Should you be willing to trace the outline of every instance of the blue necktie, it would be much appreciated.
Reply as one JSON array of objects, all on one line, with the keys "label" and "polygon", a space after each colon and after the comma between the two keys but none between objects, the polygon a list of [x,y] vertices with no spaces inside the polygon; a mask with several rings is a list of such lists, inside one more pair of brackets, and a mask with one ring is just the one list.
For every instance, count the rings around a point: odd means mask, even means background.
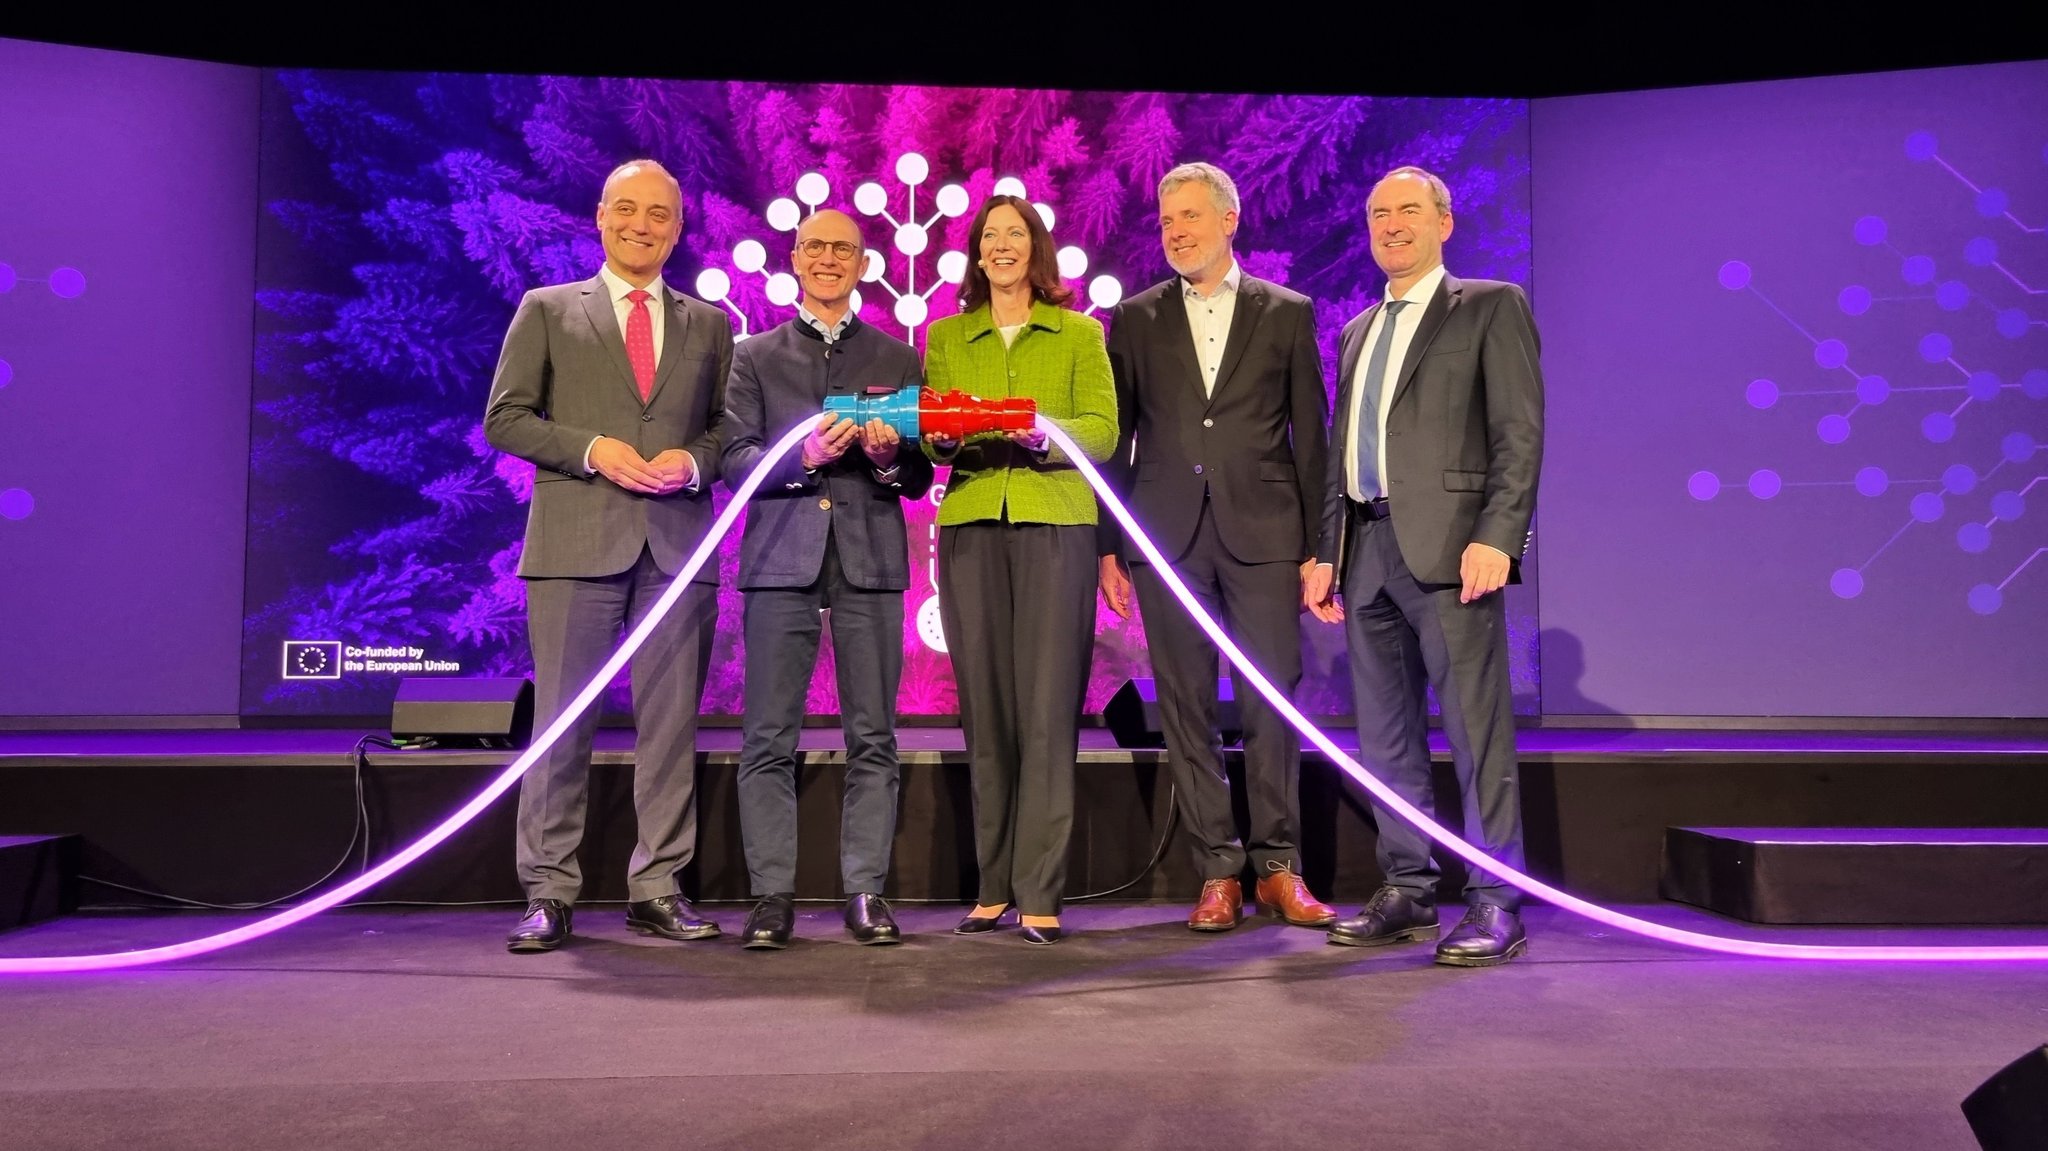
[{"label": "blue necktie", "polygon": [[1390,300],[1382,304],[1384,316],[1378,337],[1370,353],[1365,374],[1356,385],[1363,389],[1359,405],[1359,424],[1353,436],[1359,493],[1368,500],[1384,494],[1377,469],[1378,427],[1378,405],[1398,314],[1410,301]]}]

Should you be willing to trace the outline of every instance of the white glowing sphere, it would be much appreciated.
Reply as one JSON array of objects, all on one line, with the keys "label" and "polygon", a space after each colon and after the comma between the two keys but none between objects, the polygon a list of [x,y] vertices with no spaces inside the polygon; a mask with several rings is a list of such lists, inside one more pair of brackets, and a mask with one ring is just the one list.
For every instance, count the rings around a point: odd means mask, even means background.
[{"label": "white glowing sphere", "polygon": [[896,248],[905,255],[914,258],[926,250],[929,240],[926,230],[912,221],[899,226],[894,235],[894,243]]},{"label": "white glowing sphere", "polygon": [[1056,255],[1058,268],[1061,276],[1068,279],[1077,279],[1084,275],[1088,266],[1088,257],[1085,251],[1077,246],[1067,246],[1059,249]]},{"label": "white glowing sphere", "polygon": [[786,307],[795,304],[799,295],[799,286],[795,276],[786,272],[778,272],[768,279],[765,289],[767,297],[774,305]]},{"label": "white glowing sphere", "polygon": [[732,251],[732,258],[735,268],[744,273],[752,274],[761,271],[765,265],[767,257],[766,249],[760,242],[750,239],[736,244]]},{"label": "white glowing sphere", "polygon": [[795,189],[797,198],[805,204],[815,208],[825,202],[830,192],[829,182],[821,173],[811,172],[803,175],[797,180]]},{"label": "white glowing sphere", "polygon": [[1043,203],[1034,203],[1034,207],[1048,231],[1054,229],[1055,217],[1052,207]]},{"label": "white glowing sphere", "polygon": [[863,297],[859,290],[855,289],[850,294],[850,306],[852,313],[858,315],[863,305]]},{"label": "white glowing sphere", "polygon": [[729,276],[721,269],[713,267],[704,269],[696,279],[697,294],[701,299],[714,303],[724,300],[730,292],[731,284]]},{"label": "white glowing sphere", "polygon": [[887,192],[878,182],[869,181],[858,186],[854,194],[854,202],[856,209],[864,215],[873,216],[883,212],[887,204]]},{"label": "white glowing sphere", "polygon": [[1114,307],[1121,300],[1123,288],[1114,275],[1104,274],[1096,277],[1088,286],[1088,295],[1091,302],[1098,308],[1106,309]]},{"label": "white glowing sphere", "polygon": [[1013,196],[1022,198],[1027,195],[1025,185],[1016,176],[1002,178],[997,181],[992,190],[993,195]]},{"label": "white glowing sphere", "polygon": [[970,202],[968,194],[964,187],[956,183],[944,185],[936,195],[936,205],[939,211],[948,218],[957,218],[965,214],[970,208]]},{"label": "white glowing sphere", "polygon": [[911,293],[907,293],[897,298],[894,304],[893,313],[898,323],[906,328],[913,328],[923,324],[928,315],[928,306],[921,296]]},{"label": "white glowing sphere", "polygon": [[937,263],[937,273],[944,282],[958,284],[964,280],[968,262],[965,252],[949,251],[940,256]]},{"label": "white glowing sphere", "polygon": [[929,649],[942,653],[948,651],[943,628],[942,616],[937,596],[933,596],[922,603],[915,614],[920,637]]},{"label": "white glowing sphere", "polygon": [[795,201],[785,197],[774,200],[767,208],[766,219],[772,227],[779,231],[792,231],[799,225],[801,217],[801,209]]},{"label": "white glowing sphere", "polygon": [[929,164],[921,154],[913,152],[903,154],[896,162],[895,171],[899,180],[906,184],[914,187],[923,183],[929,175]]},{"label": "white glowing sphere", "polygon": [[886,263],[883,253],[869,248],[866,252],[867,262],[866,268],[861,277],[861,282],[873,282],[880,281],[886,273]]}]

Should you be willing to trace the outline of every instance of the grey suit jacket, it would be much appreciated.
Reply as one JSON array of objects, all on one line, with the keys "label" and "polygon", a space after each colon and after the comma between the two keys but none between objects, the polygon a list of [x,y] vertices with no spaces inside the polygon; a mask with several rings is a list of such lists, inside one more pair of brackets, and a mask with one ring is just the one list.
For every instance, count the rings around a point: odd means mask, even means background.
[{"label": "grey suit jacket", "polygon": [[[506,336],[486,409],[485,431],[491,445],[538,466],[519,574],[526,577],[600,577],[626,571],[646,546],[664,573],[677,573],[714,518],[710,488],[719,473],[720,433],[733,340],[723,311],[662,286],[659,317],[665,325],[661,355],[650,399],[642,404],[625,350],[623,333],[600,277],[531,290],[522,298]],[[621,440],[649,459],[672,447],[691,453],[699,470],[694,489],[659,497],[632,493],[583,470],[586,450],[599,434]],[[705,564],[695,582],[717,583],[717,564]]]},{"label": "grey suit jacket", "polygon": [[[1511,580],[1519,581],[1519,561],[1527,544],[1539,476],[1543,436],[1543,389],[1538,340],[1527,298],[1516,284],[1487,280],[1461,280],[1448,274],[1425,308],[1396,380],[1386,426],[1386,487],[1397,542],[1410,573],[1425,583],[1458,584],[1461,554],[1470,542],[1485,543],[1511,557]],[[1351,451],[1350,390],[1377,305],[1351,320],[1342,331],[1339,389],[1325,492],[1321,556],[1339,560],[1346,555],[1345,463]]]},{"label": "grey suit jacket", "polygon": [[[1192,543],[1206,490],[1220,539],[1241,562],[1301,561],[1315,554],[1323,502],[1327,393],[1315,337],[1314,305],[1306,296],[1244,274],[1213,393],[1205,395],[1180,279],[1176,277],[1125,300],[1112,314],[1108,347],[1117,393],[1120,438],[1105,475],[1169,560],[1181,557]],[[1138,557],[1106,510],[1097,521],[1100,553]]]},{"label": "grey suit jacket", "polygon": [[[902,500],[921,498],[931,487],[934,466],[914,441],[900,445],[891,477],[881,480],[858,444],[817,473],[803,467],[800,449],[789,452],[765,477],[747,511],[739,573],[740,588],[804,588],[819,579],[829,538],[847,582],[867,590],[903,591],[909,587],[907,532]],[[880,394],[922,386],[922,369],[915,349],[856,318],[829,351],[821,335],[800,320],[791,320],[740,345],[735,354],[729,395],[730,417],[725,426],[724,471],[735,485],[756,467],[768,445],[798,423],[818,420],[827,395]]]}]

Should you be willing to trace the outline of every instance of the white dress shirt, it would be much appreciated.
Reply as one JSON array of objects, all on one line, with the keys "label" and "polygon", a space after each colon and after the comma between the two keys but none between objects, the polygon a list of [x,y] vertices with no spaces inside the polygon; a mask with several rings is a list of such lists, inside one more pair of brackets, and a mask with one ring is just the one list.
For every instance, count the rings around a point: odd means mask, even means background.
[{"label": "white dress shirt", "polygon": [[[1442,285],[1446,272],[1441,264],[1410,286],[1405,295],[1388,297],[1406,302],[1398,317],[1381,380],[1365,380],[1373,349],[1390,314],[1383,306],[1364,334],[1354,378],[1351,382],[1347,427],[1354,431],[1346,444],[1355,445],[1363,394],[1369,386],[1377,397],[1376,467],[1383,484],[1387,476],[1386,447],[1386,424],[1395,386],[1422,317]],[[1347,451],[1344,460],[1347,494],[1358,502],[1385,495],[1385,490],[1361,491],[1357,469],[1356,448]]]},{"label": "white dress shirt", "polygon": [[[668,306],[666,282],[658,278],[645,289],[649,294],[649,299],[645,301],[651,326],[654,361],[659,366],[665,338],[665,313]],[[620,328],[621,338],[625,338],[630,313],[635,305],[628,297],[636,288],[612,271],[608,265],[602,265],[599,274],[609,293]],[[697,462],[694,455],[685,450],[692,463],[692,479],[682,490],[695,492],[699,489]],[[583,462],[584,474],[592,474],[595,470],[591,463],[591,452],[599,436],[586,446]]]},{"label": "white dress shirt", "polygon": [[1219,286],[1204,298],[1188,280],[1182,280],[1185,305],[1206,396],[1212,397],[1230,330],[1242,275],[1241,269],[1233,257],[1230,269]]}]

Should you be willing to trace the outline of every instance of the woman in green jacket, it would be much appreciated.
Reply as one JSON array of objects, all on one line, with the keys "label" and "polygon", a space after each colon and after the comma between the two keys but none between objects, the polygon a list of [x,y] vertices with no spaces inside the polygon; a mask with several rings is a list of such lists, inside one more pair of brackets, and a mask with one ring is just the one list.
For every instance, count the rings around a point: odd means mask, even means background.
[{"label": "woman in green jacket", "polygon": [[[963,935],[995,930],[1009,907],[1017,908],[1026,940],[1043,944],[1057,941],[1071,825],[1078,724],[1093,643],[1097,576],[1096,497],[1064,452],[1035,429],[970,437],[965,444],[927,436],[926,451],[952,470],[939,511],[939,600],[969,754],[980,887],[977,905],[955,930]],[[927,386],[990,398],[1027,397],[1099,464],[1113,452],[1118,426],[1114,391],[1101,322],[1062,307],[1074,294],[1061,283],[1051,237],[1035,209],[1022,198],[997,195],[983,203],[968,234],[978,253],[963,282],[960,314],[939,320],[928,331],[925,369]]]}]

